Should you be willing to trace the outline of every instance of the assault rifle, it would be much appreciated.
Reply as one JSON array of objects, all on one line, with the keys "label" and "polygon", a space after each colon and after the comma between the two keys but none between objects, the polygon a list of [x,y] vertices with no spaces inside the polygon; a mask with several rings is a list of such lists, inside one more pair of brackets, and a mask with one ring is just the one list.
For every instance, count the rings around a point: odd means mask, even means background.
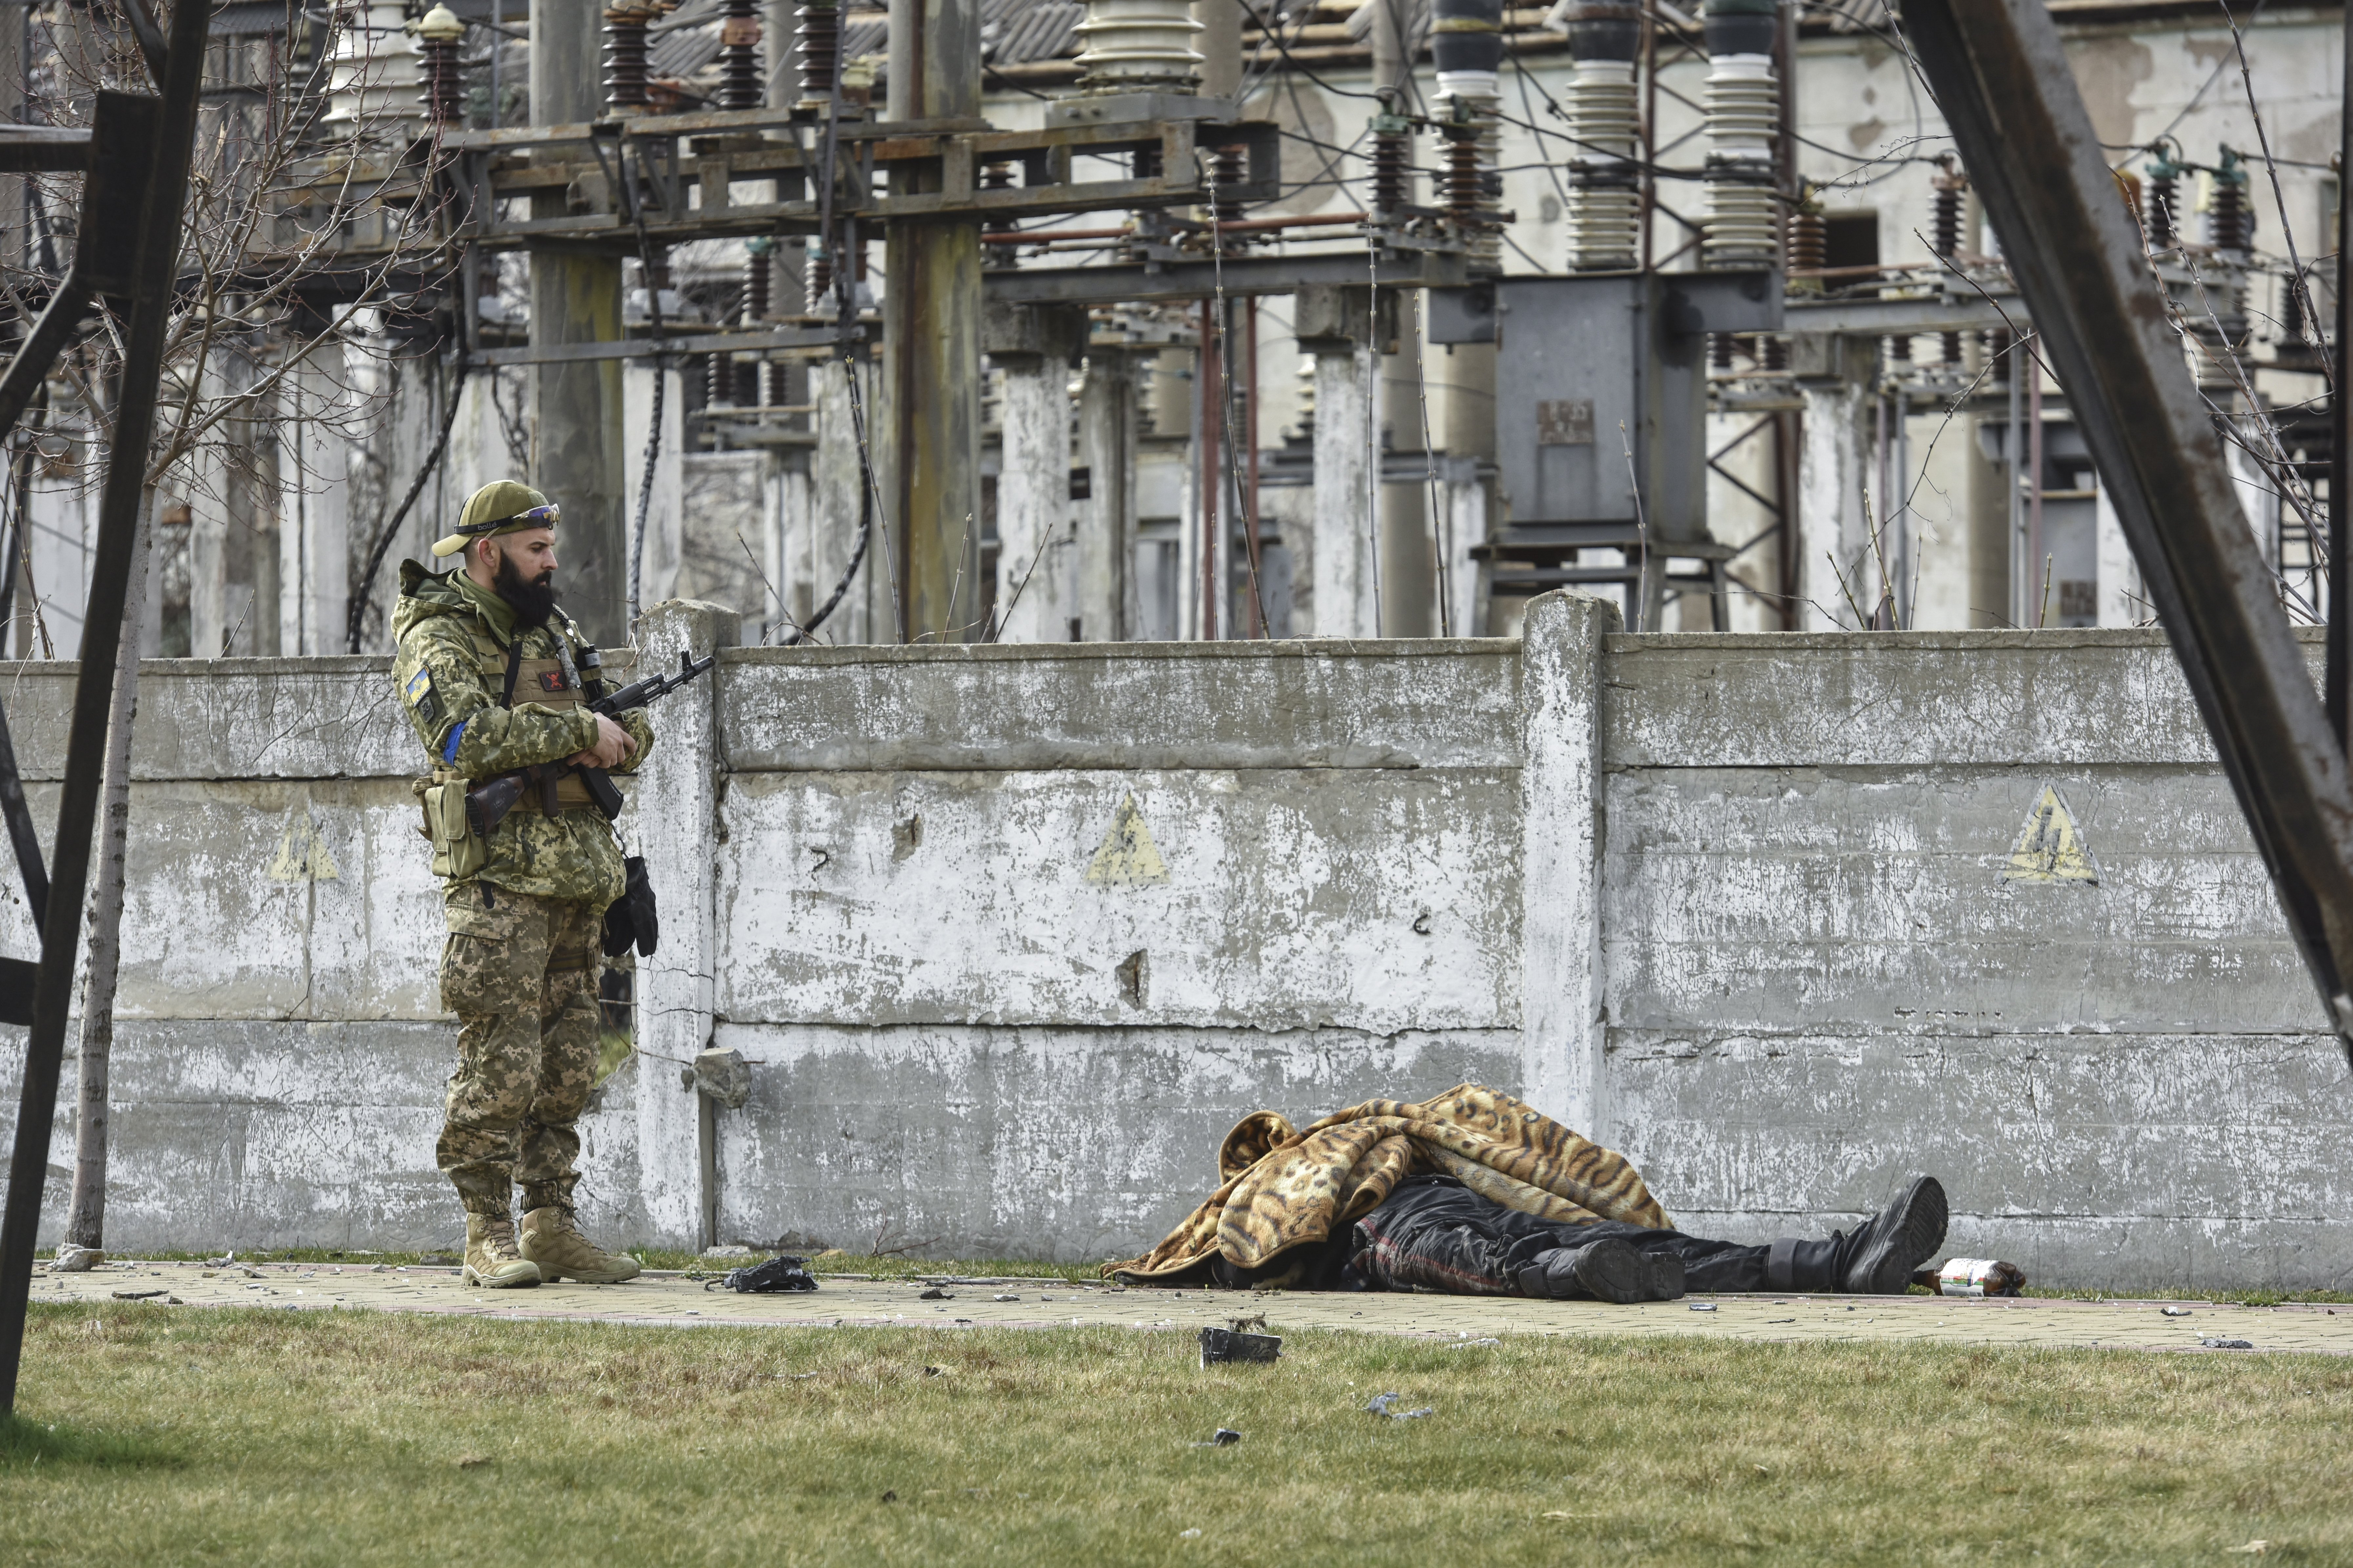
[{"label": "assault rifle", "polygon": [[[543,808],[551,816],[556,813],[555,794],[558,783],[567,775],[577,772],[597,808],[609,822],[617,816],[624,804],[620,792],[604,769],[556,762],[532,766],[484,781],[468,790],[466,808],[475,832],[485,838],[515,805],[526,785],[537,785]],[[680,668],[675,674],[649,676],[587,703],[587,710],[611,718],[629,709],[646,706],[707,672],[715,662],[715,652],[697,662],[690,652],[681,651]]]}]

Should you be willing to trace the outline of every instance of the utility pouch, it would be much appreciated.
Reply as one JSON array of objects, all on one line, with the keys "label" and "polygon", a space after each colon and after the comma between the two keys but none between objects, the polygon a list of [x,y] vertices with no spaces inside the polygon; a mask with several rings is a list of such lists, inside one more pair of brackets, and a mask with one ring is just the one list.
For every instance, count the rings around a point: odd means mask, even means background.
[{"label": "utility pouch", "polygon": [[474,830],[467,811],[467,783],[462,779],[452,779],[427,786],[422,793],[426,835],[433,846],[432,875],[447,879],[464,879],[477,874],[487,862],[487,844]]}]

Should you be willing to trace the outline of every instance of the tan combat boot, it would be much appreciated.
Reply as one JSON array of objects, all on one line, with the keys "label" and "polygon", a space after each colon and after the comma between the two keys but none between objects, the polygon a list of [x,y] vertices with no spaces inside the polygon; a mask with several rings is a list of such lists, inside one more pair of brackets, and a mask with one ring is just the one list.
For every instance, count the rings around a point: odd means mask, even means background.
[{"label": "tan combat boot", "polygon": [[468,1237],[461,1279],[469,1286],[504,1288],[534,1286],[542,1281],[542,1269],[519,1251],[512,1220],[505,1216],[468,1214]]},{"label": "tan combat boot", "polygon": [[607,1284],[625,1281],[638,1275],[641,1267],[632,1257],[604,1251],[587,1239],[578,1229],[570,1209],[552,1205],[528,1211],[523,1217],[519,1242],[520,1255],[536,1264],[543,1277],[550,1281],[567,1279],[585,1283]]}]

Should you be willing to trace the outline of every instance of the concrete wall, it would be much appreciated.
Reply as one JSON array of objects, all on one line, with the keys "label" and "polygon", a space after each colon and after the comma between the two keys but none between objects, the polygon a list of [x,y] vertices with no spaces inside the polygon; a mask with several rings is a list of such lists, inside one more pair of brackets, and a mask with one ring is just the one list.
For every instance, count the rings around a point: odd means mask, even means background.
[{"label": "concrete wall", "polygon": [[[660,714],[661,741],[623,833],[657,868],[665,942],[640,971],[639,1054],[604,1087],[586,1125],[588,1218],[631,1241],[932,1242],[928,1251],[1099,1258],[1144,1247],[1212,1186],[1216,1142],[1240,1113],[1271,1106],[1303,1120],[1374,1094],[1413,1096],[1469,1078],[1507,1088],[1635,1156],[1670,1211],[1693,1229],[1753,1237],[1814,1231],[1874,1207],[1909,1170],[1939,1173],[1956,1199],[1955,1249],[2014,1257],[2039,1278],[2101,1284],[2342,1284],[2353,1258],[2341,1226],[2348,1077],[2169,655],[2154,632],[1623,637],[1593,601],[1550,596],[1532,610],[1525,641],[741,650]],[[406,783],[413,759],[378,660],[156,662],[144,667],[111,1238],[124,1247],[444,1242],[459,1222],[430,1158],[453,1029],[433,1011],[439,914]],[[2004,883],[2009,850],[2046,784],[2064,795],[2100,866],[2097,886]],[[37,778],[61,754],[65,670],[25,665],[2,687]],[[715,1042],[753,1062],[750,1103],[723,1110],[681,1080],[695,1052]],[[648,657],[734,640],[726,613],[673,605],[651,618]],[[0,949],[30,952],[20,905],[9,903]]]}]

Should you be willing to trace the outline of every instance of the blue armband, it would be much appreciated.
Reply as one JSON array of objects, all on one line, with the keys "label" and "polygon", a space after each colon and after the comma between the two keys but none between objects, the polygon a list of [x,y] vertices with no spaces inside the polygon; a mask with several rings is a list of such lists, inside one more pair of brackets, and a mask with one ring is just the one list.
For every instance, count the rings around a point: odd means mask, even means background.
[{"label": "blue armband", "polygon": [[467,721],[461,720],[450,729],[442,751],[442,760],[445,764],[454,764],[454,761]]}]

